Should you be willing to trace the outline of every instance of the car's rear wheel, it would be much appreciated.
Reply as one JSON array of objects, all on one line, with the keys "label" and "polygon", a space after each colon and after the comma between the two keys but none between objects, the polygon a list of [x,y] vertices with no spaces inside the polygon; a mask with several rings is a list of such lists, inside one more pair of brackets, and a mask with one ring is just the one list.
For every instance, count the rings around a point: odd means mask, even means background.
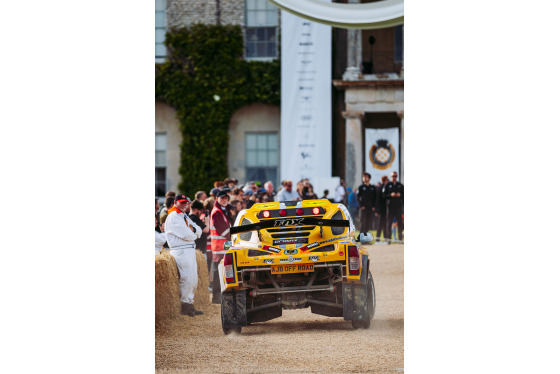
[{"label": "car's rear wheel", "polygon": [[370,323],[374,316],[376,303],[374,286],[373,279],[371,272],[368,272],[367,293],[367,312],[368,318],[365,320],[352,320],[352,327],[355,329],[361,328],[366,329],[370,328]]},{"label": "car's rear wheel", "polygon": [[240,334],[242,329],[243,328],[239,327],[227,328],[223,327],[223,333],[226,335],[228,335],[232,333],[233,332]]}]

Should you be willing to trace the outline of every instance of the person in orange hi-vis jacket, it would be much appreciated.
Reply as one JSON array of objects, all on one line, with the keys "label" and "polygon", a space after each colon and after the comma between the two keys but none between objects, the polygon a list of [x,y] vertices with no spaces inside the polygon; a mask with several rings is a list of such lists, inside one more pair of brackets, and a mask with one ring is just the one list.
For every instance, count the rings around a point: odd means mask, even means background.
[{"label": "person in orange hi-vis jacket", "polygon": [[219,192],[211,214],[210,234],[212,253],[212,265],[211,269],[212,277],[212,303],[216,304],[220,304],[220,285],[218,269],[219,262],[223,259],[225,253],[224,246],[225,242],[231,240],[230,228],[233,224],[233,220],[229,211],[230,208],[229,201],[228,189],[224,189]]}]

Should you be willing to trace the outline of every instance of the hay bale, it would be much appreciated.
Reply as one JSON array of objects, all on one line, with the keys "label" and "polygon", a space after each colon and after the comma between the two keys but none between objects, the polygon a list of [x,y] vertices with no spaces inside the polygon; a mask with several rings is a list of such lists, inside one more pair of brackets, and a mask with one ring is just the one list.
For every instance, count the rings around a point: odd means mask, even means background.
[{"label": "hay bale", "polygon": [[211,305],[209,291],[208,289],[209,285],[209,279],[206,259],[206,255],[200,251],[196,249],[196,257],[198,277],[198,283],[194,298],[194,303],[195,309],[204,310]]},{"label": "hay bale", "polygon": [[[168,252],[164,250],[161,254],[155,255],[155,317],[156,323],[164,322],[166,319],[174,318],[180,314],[181,308],[178,272],[175,260]],[[196,258],[198,274],[198,285],[195,292],[194,303],[195,308],[200,310],[210,306],[208,272],[206,262],[206,256],[196,249]]]},{"label": "hay bale", "polygon": [[174,258],[167,252],[161,254],[155,255],[155,321],[159,322],[169,318],[173,318],[180,314],[180,296],[177,265]]}]

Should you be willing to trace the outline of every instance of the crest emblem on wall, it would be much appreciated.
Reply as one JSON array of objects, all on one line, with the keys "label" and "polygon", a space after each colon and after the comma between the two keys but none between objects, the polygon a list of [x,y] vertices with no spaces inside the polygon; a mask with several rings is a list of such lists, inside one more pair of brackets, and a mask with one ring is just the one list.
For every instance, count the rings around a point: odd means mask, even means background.
[{"label": "crest emblem on wall", "polygon": [[393,146],[388,141],[383,139],[379,139],[369,150],[369,157],[373,167],[380,170],[384,170],[390,168],[395,158],[395,151]]}]

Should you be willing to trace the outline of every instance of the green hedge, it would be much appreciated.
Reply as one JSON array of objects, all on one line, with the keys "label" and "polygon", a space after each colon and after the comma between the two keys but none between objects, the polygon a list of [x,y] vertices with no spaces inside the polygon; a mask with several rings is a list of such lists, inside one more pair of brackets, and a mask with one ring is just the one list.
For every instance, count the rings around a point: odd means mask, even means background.
[{"label": "green hedge", "polygon": [[243,43],[242,32],[239,26],[225,25],[221,26],[197,24],[188,28],[171,29],[166,35],[166,44],[168,48],[168,60],[162,64],[156,64],[155,94],[158,101],[164,102],[175,108],[183,137],[179,172],[181,179],[178,190],[192,197],[197,190],[210,190],[215,180],[223,180],[227,177],[228,131],[230,118],[236,110],[245,105],[256,102],[275,105],[280,105],[280,64],[278,60],[271,62],[243,61]]}]

